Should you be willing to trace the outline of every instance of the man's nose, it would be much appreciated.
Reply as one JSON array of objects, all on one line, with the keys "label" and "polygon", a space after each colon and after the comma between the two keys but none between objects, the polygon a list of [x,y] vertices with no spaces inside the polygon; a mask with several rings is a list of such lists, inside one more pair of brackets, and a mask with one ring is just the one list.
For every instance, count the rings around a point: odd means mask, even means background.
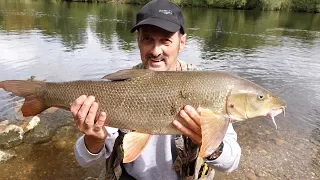
[{"label": "man's nose", "polygon": [[162,54],[162,50],[160,44],[156,43],[155,42],[151,51],[151,54],[154,56],[152,57],[156,57],[155,58],[160,56]]}]

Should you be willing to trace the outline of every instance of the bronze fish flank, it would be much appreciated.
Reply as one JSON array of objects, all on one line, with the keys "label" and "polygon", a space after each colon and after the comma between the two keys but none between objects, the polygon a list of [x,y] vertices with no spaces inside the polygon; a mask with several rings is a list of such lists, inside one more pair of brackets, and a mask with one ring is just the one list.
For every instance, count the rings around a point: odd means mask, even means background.
[{"label": "bronze fish flank", "polygon": [[223,72],[195,71],[182,72],[172,71],[156,71],[128,69],[130,70],[122,70],[104,77],[104,79],[97,81],[77,81],[56,83],[50,82],[15,80],[9,80],[0,82],[0,87],[18,96],[26,98],[21,110],[24,116],[31,116],[36,115],[50,107],[58,107],[66,109],[70,109],[71,104],[81,95],[92,95],[96,97],[96,101],[100,104],[99,112],[103,111],[107,113],[108,126],[124,129],[135,130],[125,135],[124,140],[124,163],[131,162],[137,158],[153,134],[181,134],[172,124],[173,119],[178,119],[184,124],[179,115],[179,111],[186,105],[190,105],[203,108],[200,120],[202,135],[202,143],[199,156],[206,157],[214,152],[223,139],[230,122],[240,121],[261,116],[270,116],[274,122],[274,117],[284,111],[286,106],[285,102],[265,89],[254,83],[245,79]]}]

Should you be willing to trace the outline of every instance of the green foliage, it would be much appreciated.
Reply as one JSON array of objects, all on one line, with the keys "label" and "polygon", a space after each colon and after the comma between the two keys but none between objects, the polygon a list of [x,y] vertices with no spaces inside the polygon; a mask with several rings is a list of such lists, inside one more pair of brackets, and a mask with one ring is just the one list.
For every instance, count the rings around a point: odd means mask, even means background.
[{"label": "green foliage", "polygon": [[[53,1],[51,2],[39,0],[31,3],[23,3],[0,0],[0,11],[5,10],[12,13],[0,15],[0,30],[22,32],[26,32],[37,29],[45,36],[60,40],[64,47],[68,50],[72,50],[80,48],[86,45],[88,39],[87,35],[89,30],[100,43],[104,47],[109,49],[114,42],[122,49],[128,51],[135,49],[136,41],[134,33],[130,33],[131,28],[135,22],[135,16],[141,7],[141,5],[134,5],[110,3],[74,3]],[[275,42],[266,40],[270,33],[274,36],[284,36],[311,41],[317,37],[315,32],[320,30],[320,13],[304,13],[269,11],[212,9],[205,7],[198,8],[183,8],[183,12],[188,35],[200,40],[203,52],[213,53],[227,51],[234,49],[255,49]],[[230,1],[243,7],[243,1]],[[286,1],[281,1],[281,9]],[[269,4],[269,8],[274,8],[275,6]],[[19,15],[21,11],[24,12],[24,16]],[[290,29],[285,32],[280,29]],[[37,14],[34,12],[42,12]],[[265,1],[266,4],[270,1]]]},{"label": "green foliage", "polygon": [[[287,11],[292,10],[296,11],[315,12],[320,12],[320,0],[170,0],[173,2],[181,6],[204,7],[224,8],[231,9],[246,9],[267,10],[276,10]],[[151,0],[125,0],[129,3],[144,4]]]},{"label": "green foliage", "polygon": [[300,11],[313,12],[320,12],[320,0],[292,0],[292,9],[296,11]]},{"label": "green foliage", "polygon": [[[320,12],[320,0],[169,0],[175,3],[180,6],[197,7],[211,7],[215,8],[238,9],[245,9],[266,10],[275,10],[288,11],[292,10],[293,11],[316,12]],[[93,2],[107,2],[122,3],[137,4],[144,5],[151,0],[60,0],[63,1],[70,1]],[[56,0],[54,1],[60,1]]]}]

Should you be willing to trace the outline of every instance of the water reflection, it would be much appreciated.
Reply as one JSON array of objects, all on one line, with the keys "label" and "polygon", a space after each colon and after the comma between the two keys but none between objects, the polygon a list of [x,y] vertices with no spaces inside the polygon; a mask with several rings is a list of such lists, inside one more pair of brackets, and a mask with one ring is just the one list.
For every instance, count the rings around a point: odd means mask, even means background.
[{"label": "water reflection", "polygon": [[[267,164],[264,168],[270,169],[267,163],[253,161],[257,157],[261,157],[260,151],[254,147],[272,147],[273,138],[281,137],[286,139],[287,144],[279,151],[277,146],[270,150],[269,156],[283,159],[286,153],[295,153],[287,150],[297,145],[304,146],[312,150],[312,157],[295,157],[311,164],[312,171],[319,172],[319,144],[314,149],[313,145],[319,143],[320,108],[320,60],[320,14],[304,13],[241,11],[200,8],[183,8],[188,36],[187,46],[179,57],[206,70],[214,70],[227,71],[249,79],[271,90],[287,101],[288,106],[286,117],[277,117],[277,123],[282,131],[274,131],[271,121],[250,122],[238,126],[240,141],[244,148],[244,168],[250,168],[249,163],[245,160],[251,160],[262,167]],[[33,75],[39,80],[61,81],[100,78],[106,74],[120,69],[129,68],[138,63],[140,58],[136,43],[135,34],[131,34],[130,30],[135,20],[135,14],[141,6],[106,4],[66,3],[51,1],[6,1],[0,1],[0,80],[11,79],[26,79]],[[8,115],[7,106],[0,102],[0,116]],[[271,154],[275,149],[282,154]],[[0,98],[8,96],[0,92]],[[313,139],[304,144],[307,139]],[[278,162],[279,167],[283,162]]]}]

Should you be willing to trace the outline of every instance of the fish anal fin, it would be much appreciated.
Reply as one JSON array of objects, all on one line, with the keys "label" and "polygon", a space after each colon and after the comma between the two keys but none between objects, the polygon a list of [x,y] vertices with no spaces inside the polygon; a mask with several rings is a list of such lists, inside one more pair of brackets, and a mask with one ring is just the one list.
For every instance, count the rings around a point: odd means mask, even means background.
[{"label": "fish anal fin", "polygon": [[30,95],[30,96],[25,97],[25,100],[23,105],[21,109],[22,112],[24,116],[34,116],[42,112],[48,108],[38,97],[34,95]]},{"label": "fish anal fin", "polygon": [[102,79],[107,79],[113,81],[121,81],[135,78],[139,77],[144,76],[152,72],[151,70],[143,69],[124,69],[126,70],[121,70],[114,73],[109,74],[104,76]]},{"label": "fish anal fin", "polygon": [[203,109],[201,112],[200,120],[202,135],[202,142],[199,155],[202,158],[208,157],[210,155],[217,149],[221,142],[222,142],[227,130],[229,124],[229,120],[223,116],[219,115],[208,109]]},{"label": "fish anal fin", "polygon": [[129,163],[135,160],[141,153],[144,149],[148,143],[151,137],[151,135],[150,134],[146,134],[135,132],[130,132],[124,136],[123,142],[123,146],[124,154],[123,163]]}]

